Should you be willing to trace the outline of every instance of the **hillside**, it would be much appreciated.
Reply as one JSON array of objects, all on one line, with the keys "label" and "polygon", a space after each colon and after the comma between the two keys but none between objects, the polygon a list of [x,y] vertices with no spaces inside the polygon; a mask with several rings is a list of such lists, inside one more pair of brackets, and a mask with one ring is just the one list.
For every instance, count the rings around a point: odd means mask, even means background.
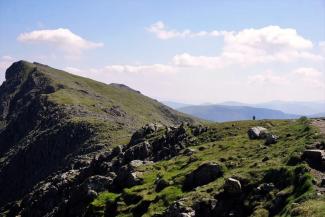
[{"label": "hillside", "polygon": [[183,121],[194,122],[195,120],[171,109],[154,100],[149,98],[134,90],[123,85],[117,84],[108,85],[67,73],[42,64],[20,61],[13,64],[6,72],[6,80],[0,88],[0,186],[7,186],[0,191],[0,206],[9,201],[18,199],[26,193],[36,184],[51,174],[65,168],[77,168],[89,163],[94,156],[117,145],[127,142],[134,131],[147,123],[155,122],[167,125],[176,125]]},{"label": "hillside", "polygon": [[6,81],[0,88],[0,187],[0,216],[42,217],[78,216],[159,217],[224,217],[228,216],[245,217],[290,216],[321,217],[325,215],[325,194],[324,173],[325,169],[324,120],[310,120],[303,118],[292,120],[274,120],[238,121],[223,123],[214,123],[202,121],[175,111],[153,100],[130,88],[120,84],[106,85],[40,64],[21,61],[12,65],[6,72]]},{"label": "hillside", "polygon": [[246,106],[239,106],[217,105],[199,105],[195,106],[190,106],[179,108],[176,110],[207,120],[221,122],[229,121],[244,120],[251,120],[254,115],[258,119],[291,119],[300,117],[297,115],[283,113],[282,111],[263,108],[258,108]]}]

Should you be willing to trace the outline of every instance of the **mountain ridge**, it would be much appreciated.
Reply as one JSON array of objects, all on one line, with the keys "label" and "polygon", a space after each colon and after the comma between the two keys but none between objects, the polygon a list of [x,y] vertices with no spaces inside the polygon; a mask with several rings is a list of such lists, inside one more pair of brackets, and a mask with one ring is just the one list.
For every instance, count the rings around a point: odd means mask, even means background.
[{"label": "mountain ridge", "polygon": [[[1,186],[7,186],[6,190],[0,192],[0,205],[23,195],[32,186],[52,173],[70,165],[82,164],[99,152],[128,140],[134,131],[149,122],[159,122],[165,125],[177,125],[184,121],[195,122],[196,120],[173,110],[123,85],[112,84],[108,85],[70,74],[39,63],[31,63],[24,61],[20,61],[13,64],[6,72],[6,80],[0,88],[0,121],[1,125],[0,132],[0,182]],[[21,189],[21,193],[13,190],[17,188]],[[16,174],[16,170],[25,172]],[[22,184],[17,180],[25,180]]]}]

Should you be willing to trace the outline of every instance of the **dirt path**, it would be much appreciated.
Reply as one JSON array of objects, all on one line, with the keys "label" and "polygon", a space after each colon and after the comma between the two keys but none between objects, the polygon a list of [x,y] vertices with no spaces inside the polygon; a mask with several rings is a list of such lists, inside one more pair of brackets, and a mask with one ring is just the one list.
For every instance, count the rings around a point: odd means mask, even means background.
[{"label": "dirt path", "polygon": [[321,133],[324,135],[325,135],[325,118],[321,118],[317,119],[313,119],[311,124],[314,126],[318,127],[319,128]]}]

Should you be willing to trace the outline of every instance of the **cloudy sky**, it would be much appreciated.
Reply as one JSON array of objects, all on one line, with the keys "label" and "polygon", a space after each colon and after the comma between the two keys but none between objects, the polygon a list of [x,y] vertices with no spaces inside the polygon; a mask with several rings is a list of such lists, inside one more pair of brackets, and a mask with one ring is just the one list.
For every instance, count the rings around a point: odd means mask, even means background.
[{"label": "cloudy sky", "polygon": [[107,0],[88,1],[66,0],[47,1],[39,0],[0,0],[0,84],[4,79],[5,70],[13,62],[21,59],[39,62],[106,83],[123,83],[151,97],[161,100],[169,100],[190,103],[213,103],[225,101],[262,102],[273,100],[300,101],[308,101],[325,100],[325,0],[307,0],[303,1],[287,0],[262,1],[252,0],[196,0],[159,0],[155,1],[147,0],[117,0],[113,1]]}]

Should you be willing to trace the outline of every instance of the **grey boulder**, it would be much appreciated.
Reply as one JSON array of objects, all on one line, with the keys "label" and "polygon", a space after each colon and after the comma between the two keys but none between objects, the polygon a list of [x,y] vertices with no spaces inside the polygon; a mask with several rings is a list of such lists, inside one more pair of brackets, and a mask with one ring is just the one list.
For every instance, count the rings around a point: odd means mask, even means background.
[{"label": "grey boulder", "polygon": [[247,133],[249,138],[252,139],[265,139],[267,137],[268,131],[266,128],[258,126],[254,127],[253,127],[249,129]]},{"label": "grey boulder", "polygon": [[191,173],[187,174],[183,185],[183,189],[186,190],[192,190],[193,188],[207,184],[213,181],[222,176],[224,172],[223,168],[220,164],[216,163],[208,162],[210,163],[205,163],[201,165],[195,170]]}]

